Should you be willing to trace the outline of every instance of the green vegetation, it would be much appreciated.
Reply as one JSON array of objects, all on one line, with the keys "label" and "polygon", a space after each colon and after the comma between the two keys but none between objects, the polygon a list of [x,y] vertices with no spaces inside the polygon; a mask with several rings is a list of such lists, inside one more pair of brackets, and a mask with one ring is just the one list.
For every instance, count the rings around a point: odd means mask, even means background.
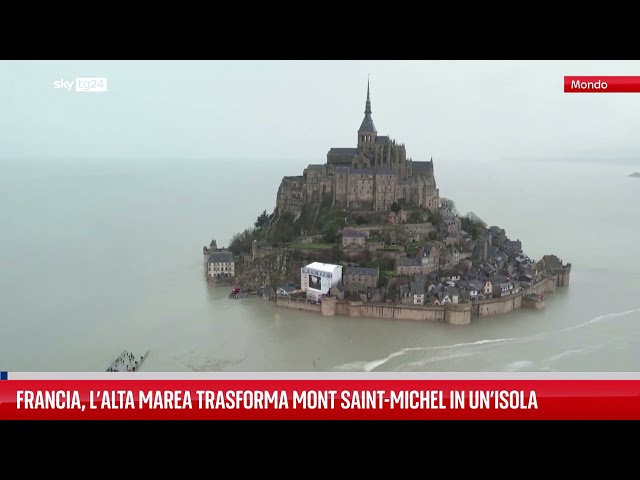
[{"label": "green vegetation", "polygon": [[408,212],[407,218],[407,222],[412,224],[421,223],[423,222],[423,216],[426,212],[426,209],[413,209]]},{"label": "green vegetation", "polygon": [[334,244],[337,242],[338,238],[335,225],[330,225],[326,230],[323,237],[325,242],[330,244]]},{"label": "green vegetation", "polygon": [[233,236],[229,246],[229,250],[235,255],[239,255],[241,253],[247,253],[251,252],[253,239],[259,239],[261,232],[254,228],[249,228],[244,230],[244,231]]},{"label": "green vegetation", "polygon": [[260,229],[268,225],[270,219],[270,215],[267,214],[266,210],[264,210],[262,214],[259,215],[254,225],[256,229]]},{"label": "green vegetation", "polygon": [[485,222],[483,221],[473,213],[468,213],[465,217],[460,217],[461,223],[461,229],[465,231],[470,235],[473,240],[477,240],[480,234],[484,232],[486,228]]},{"label": "green vegetation", "polygon": [[397,214],[402,208],[397,202],[393,202],[390,208],[391,208],[391,211]]},{"label": "green vegetation", "polygon": [[405,250],[407,254],[407,256],[414,256],[418,253],[417,252],[418,247],[424,242],[411,242],[405,245]]},{"label": "green vegetation", "polygon": [[440,200],[440,207],[443,211],[448,212],[454,215],[458,215],[458,213],[454,201],[450,199],[442,197]]},{"label": "green vegetation", "polygon": [[429,222],[437,229],[443,224],[444,220],[444,218],[441,212],[437,211],[434,212],[430,211],[429,212],[427,220]]},{"label": "green vegetation", "polygon": [[252,248],[252,243],[254,240],[261,241],[267,237],[271,220],[274,216],[267,214],[266,210],[259,215],[254,223],[254,227],[248,228],[232,237],[229,247],[229,249],[234,255],[238,255],[241,253],[250,253]]}]

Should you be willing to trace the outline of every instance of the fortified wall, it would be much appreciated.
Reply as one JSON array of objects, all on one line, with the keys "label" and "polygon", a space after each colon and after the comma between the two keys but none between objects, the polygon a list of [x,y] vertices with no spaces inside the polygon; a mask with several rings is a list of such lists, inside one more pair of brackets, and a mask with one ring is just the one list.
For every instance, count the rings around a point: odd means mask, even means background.
[{"label": "fortified wall", "polygon": [[483,317],[506,314],[522,307],[522,299],[524,295],[531,293],[543,294],[555,292],[561,277],[564,286],[568,286],[570,268],[553,276],[546,277],[531,287],[509,296],[488,300],[455,304],[449,303],[443,306],[428,306],[384,303],[374,303],[350,300],[338,300],[334,298],[324,298],[321,305],[310,303],[305,299],[279,295],[276,300],[276,306],[320,313],[324,316],[342,315],[357,318],[362,317],[444,322],[454,325],[468,325],[473,317]]}]

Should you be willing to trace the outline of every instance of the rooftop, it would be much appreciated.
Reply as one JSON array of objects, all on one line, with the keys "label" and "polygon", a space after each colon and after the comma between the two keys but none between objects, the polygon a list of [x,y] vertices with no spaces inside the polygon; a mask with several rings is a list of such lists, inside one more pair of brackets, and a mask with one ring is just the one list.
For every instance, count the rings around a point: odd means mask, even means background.
[{"label": "rooftop", "polygon": [[331,148],[328,153],[328,155],[356,155],[358,150],[357,148]]},{"label": "rooftop", "polygon": [[342,267],[338,265],[328,264],[317,262],[314,262],[305,266],[305,268],[313,269],[319,271],[330,273],[333,273],[335,270],[343,268]]},{"label": "rooftop", "polygon": [[379,271],[378,268],[358,267],[345,267],[345,275],[350,275],[350,274],[370,276],[374,277],[378,275]]},{"label": "rooftop", "polygon": [[396,261],[398,266],[421,266],[421,263],[419,259],[414,257],[398,257]]},{"label": "rooftop", "polygon": [[233,262],[233,256],[231,252],[227,251],[222,251],[218,252],[212,252],[209,256],[209,263],[226,263]]}]

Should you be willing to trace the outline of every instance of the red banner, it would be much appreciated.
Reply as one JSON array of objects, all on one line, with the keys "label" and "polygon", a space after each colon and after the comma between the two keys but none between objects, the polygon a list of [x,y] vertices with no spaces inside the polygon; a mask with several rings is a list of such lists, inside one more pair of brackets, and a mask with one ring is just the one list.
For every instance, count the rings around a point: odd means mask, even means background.
[{"label": "red banner", "polygon": [[640,419],[640,380],[37,380],[0,380],[0,419],[117,419],[270,420],[274,419],[295,420],[302,419],[371,420],[520,419]]},{"label": "red banner", "polygon": [[564,93],[636,93],[640,92],[640,76],[564,76]]}]

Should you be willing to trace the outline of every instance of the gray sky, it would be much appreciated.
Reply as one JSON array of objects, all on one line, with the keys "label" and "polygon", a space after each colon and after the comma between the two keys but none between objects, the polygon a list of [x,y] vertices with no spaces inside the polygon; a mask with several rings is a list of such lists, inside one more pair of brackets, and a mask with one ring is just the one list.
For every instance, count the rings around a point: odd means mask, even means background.
[{"label": "gray sky", "polygon": [[[563,75],[640,75],[640,61],[0,61],[0,158],[23,157],[96,157],[299,158],[311,162],[324,162],[329,147],[355,147],[356,133],[363,116],[368,73],[370,74],[373,118],[379,134],[387,134],[407,145],[408,155],[415,160],[455,159],[474,161],[519,157],[538,158],[634,157],[640,155],[640,94],[563,94]],[[108,92],[86,94],[53,89],[54,81],[84,76],[108,77]]]}]

